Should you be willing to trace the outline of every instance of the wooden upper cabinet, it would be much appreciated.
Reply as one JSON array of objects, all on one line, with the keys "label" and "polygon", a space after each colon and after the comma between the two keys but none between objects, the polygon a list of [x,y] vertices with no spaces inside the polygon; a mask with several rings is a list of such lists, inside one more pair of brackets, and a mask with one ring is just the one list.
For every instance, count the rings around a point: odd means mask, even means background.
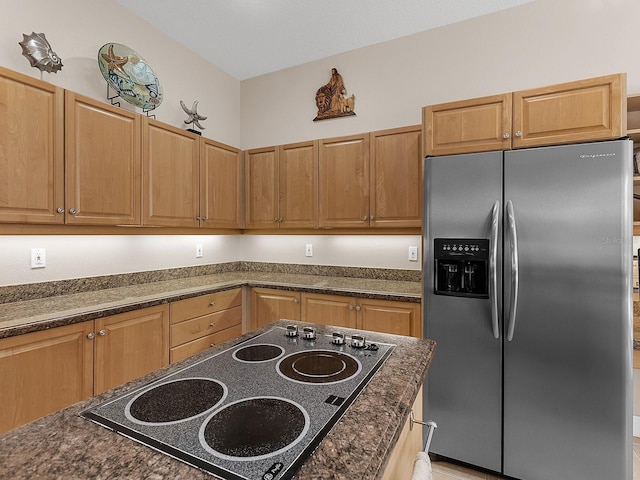
[{"label": "wooden upper cabinet", "polygon": [[364,228],[369,226],[369,133],[366,134],[319,140],[319,226],[323,228],[346,227]]},{"label": "wooden upper cabinet", "polygon": [[212,228],[240,228],[242,224],[242,154],[240,150],[202,137],[200,148],[200,226]]},{"label": "wooden upper cabinet", "polygon": [[279,147],[278,187],[279,193],[279,228],[317,228],[318,224],[318,141],[305,142],[285,145]]},{"label": "wooden upper cabinet", "polygon": [[425,149],[425,154],[433,156],[499,150],[511,149],[512,100],[512,94],[504,94],[423,107],[423,121]]},{"label": "wooden upper cabinet", "polygon": [[143,225],[179,227],[199,227],[199,136],[143,116]]},{"label": "wooden upper cabinet", "polygon": [[279,213],[278,208],[278,148],[274,146],[249,150],[245,154],[245,228],[258,228],[269,229],[278,228]]},{"label": "wooden upper cabinet", "polygon": [[374,227],[420,227],[422,223],[421,213],[422,209],[422,134],[421,125],[381,131],[371,133],[370,142],[370,224]]},{"label": "wooden upper cabinet", "polygon": [[0,222],[58,224],[64,223],[64,90],[49,83],[0,67]]},{"label": "wooden upper cabinet", "polygon": [[626,135],[627,102],[626,97],[626,74],[622,73],[521,91],[513,92],[513,147],[516,148],[618,138]]},{"label": "wooden upper cabinet", "polygon": [[141,119],[140,115],[80,95],[66,90],[65,136],[66,154],[66,224],[141,225]]}]

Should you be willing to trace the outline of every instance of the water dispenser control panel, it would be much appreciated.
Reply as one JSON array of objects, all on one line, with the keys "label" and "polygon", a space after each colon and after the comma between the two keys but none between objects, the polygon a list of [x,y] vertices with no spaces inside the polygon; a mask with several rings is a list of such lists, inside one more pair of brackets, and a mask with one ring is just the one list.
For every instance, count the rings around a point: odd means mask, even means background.
[{"label": "water dispenser control panel", "polygon": [[489,272],[489,239],[435,238],[433,242],[435,267],[434,272],[434,294],[481,298],[488,298]]}]

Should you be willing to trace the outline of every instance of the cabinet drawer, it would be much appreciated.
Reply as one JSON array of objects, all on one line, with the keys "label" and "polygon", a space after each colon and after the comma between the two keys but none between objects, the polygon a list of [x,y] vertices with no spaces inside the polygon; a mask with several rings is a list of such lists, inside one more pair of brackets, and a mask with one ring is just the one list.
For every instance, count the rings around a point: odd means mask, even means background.
[{"label": "cabinet drawer", "polygon": [[182,322],[171,326],[171,346],[174,347],[201,337],[207,335],[218,332],[242,322],[242,307],[238,306],[222,311],[213,313]]},{"label": "cabinet drawer", "polygon": [[205,350],[216,344],[219,344],[237,337],[242,334],[242,325],[239,324],[223,330],[197,339],[171,349],[170,352],[170,362],[174,363],[188,357]]},{"label": "cabinet drawer", "polygon": [[216,312],[241,305],[242,300],[241,293],[241,288],[235,289],[204,295],[171,303],[171,323],[174,324],[182,321]]}]

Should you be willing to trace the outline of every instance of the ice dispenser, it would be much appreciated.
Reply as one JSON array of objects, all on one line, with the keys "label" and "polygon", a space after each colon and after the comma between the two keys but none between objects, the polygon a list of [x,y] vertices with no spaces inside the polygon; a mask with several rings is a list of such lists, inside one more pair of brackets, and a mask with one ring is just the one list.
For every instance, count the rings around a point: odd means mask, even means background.
[{"label": "ice dispenser", "polygon": [[435,276],[434,289],[434,294],[484,298],[488,298],[488,283],[489,239],[434,238],[433,242],[435,267],[434,272]]}]

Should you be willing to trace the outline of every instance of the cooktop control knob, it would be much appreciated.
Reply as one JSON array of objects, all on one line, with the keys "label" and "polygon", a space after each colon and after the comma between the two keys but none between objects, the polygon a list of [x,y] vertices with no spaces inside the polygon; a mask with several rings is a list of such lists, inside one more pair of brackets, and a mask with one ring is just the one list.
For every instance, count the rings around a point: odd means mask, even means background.
[{"label": "cooktop control knob", "polygon": [[337,332],[334,332],[332,336],[332,343],[335,345],[343,345],[345,342],[345,335],[341,333]]},{"label": "cooktop control knob", "polygon": [[298,329],[296,325],[288,325],[286,328],[286,336],[289,337],[294,337],[298,336]]},{"label": "cooktop control knob", "polygon": [[364,336],[358,335],[352,335],[351,340],[351,346],[355,348],[365,348],[366,346],[366,340]]},{"label": "cooktop control knob", "polygon": [[303,338],[305,339],[312,340],[316,338],[316,332],[314,328],[310,327],[304,327],[303,330]]}]

